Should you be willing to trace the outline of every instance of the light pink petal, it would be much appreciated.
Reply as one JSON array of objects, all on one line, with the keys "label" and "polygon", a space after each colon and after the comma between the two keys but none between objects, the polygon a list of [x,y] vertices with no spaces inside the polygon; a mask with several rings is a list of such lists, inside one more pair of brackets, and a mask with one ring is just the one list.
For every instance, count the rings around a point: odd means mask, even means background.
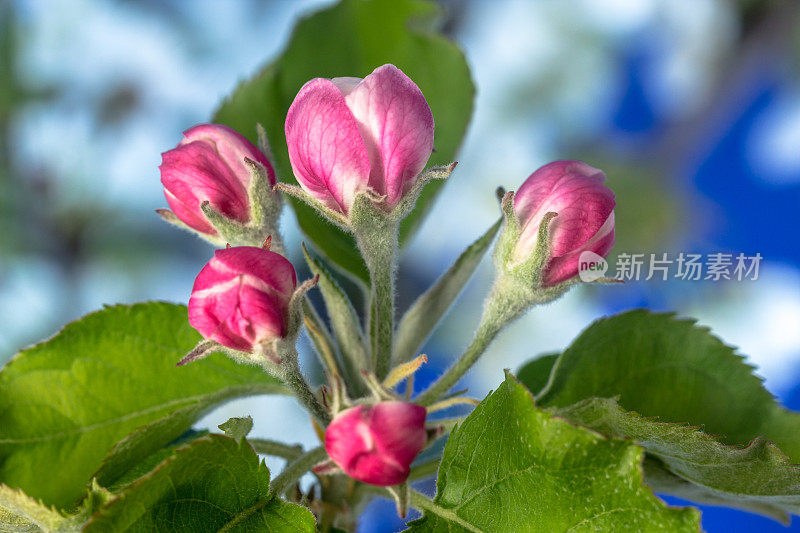
[{"label": "light pink petal", "polygon": [[572,278],[579,274],[580,254],[585,251],[591,251],[602,257],[606,257],[613,247],[615,239],[614,218],[614,213],[612,212],[597,234],[580,248],[562,256],[558,257],[553,257],[544,272],[543,281],[543,286],[552,286]]},{"label": "light pink petal", "polygon": [[217,251],[214,258],[203,268],[196,278],[188,308],[189,323],[207,339],[214,340],[233,349],[249,351],[257,344],[286,334],[289,300],[296,284],[294,269],[286,259],[276,253],[253,247],[238,247]]},{"label": "light pink petal", "polygon": [[246,273],[260,279],[288,299],[294,292],[296,288],[296,274],[292,264],[283,256],[274,252],[255,247],[241,246],[223,250],[216,250],[215,255],[219,265],[223,265],[232,272]]},{"label": "light pink petal", "polygon": [[250,180],[250,172],[244,161],[245,156],[262,164],[266,168],[270,184],[275,185],[275,174],[273,168],[262,152],[245,137],[232,128],[219,124],[199,124],[183,132],[184,138],[181,145],[197,141],[206,143],[216,151],[246,190],[249,186]]},{"label": "light pink petal", "polygon": [[347,213],[357,192],[367,188],[370,170],[369,156],[355,119],[347,106],[339,89],[331,80],[318,78],[307,83],[300,91],[288,111],[285,126],[286,137],[291,165],[295,176],[300,184],[307,192],[332,209]]},{"label": "light pink petal", "polygon": [[536,244],[539,226],[544,215],[549,212],[555,212],[559,215],[551,222],[550,229],[552,252],[555,258],[579,249],[593,237],[608,219],[615,206],[614,193],[603,184],[605,177],[602,172],[579,161],[558,161],[544,166],[532,174],[515,194],[514,210],[522,226],[522,232],[517,249],[517,257],[521,258],[532,252]]},{"label": "light pink petal", "polygon": [[413,81],[395,66],[386,64],[376,69],[348,92],[346,98],[347,104],[358,122],[361,133],[368,150],[371,170],[368,183],[377,193],[388,195],[387,202],[390,207],[396,205],[400,198],[409,190],[429,159],[433,147],[434,121],[430,108],[421,91]]},{"label": "light pink petal", "polygon": [[176,215],[186,224],[201,232],[212,233],[213,229],[207,222],[200,208],[202,202],[207,201],[222,214],[244,223],[249,220],[249,205],[246,193],[233,174],[231,170],[208,144],[201,142],[191,142],[177,147],[162,154],[161,179],[167,200]]}]

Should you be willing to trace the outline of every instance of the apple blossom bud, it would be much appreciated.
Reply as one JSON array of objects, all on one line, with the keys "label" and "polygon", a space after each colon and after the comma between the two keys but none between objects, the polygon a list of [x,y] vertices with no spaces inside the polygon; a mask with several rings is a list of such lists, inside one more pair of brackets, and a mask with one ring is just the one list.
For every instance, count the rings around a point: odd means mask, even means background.
[{"label": "apple blossom bud", "polygon": [[555,161],[536,170],[515,193],[513,209],[520,226],[520,234],[513,253],[513,260],[521,261],[533,254],[536,248],[540,226],[547,213],[556,213],[549,226],[550,244],[550,253],[542,278],[542,286],[550,287],[570,279],[578,275],[581,252],[590,251],[605,258],[614,244],[614,218],[615,194],[604,184],[605,176],[603,172],[579,161]]},{"label": "apple blossom bud", "polygon": [[188,306],[189,323],[207,339],[235,350],[250,352],[263,343],[286,336],[289,317],[289,304],[296,287],[296,275],[292,264],[281,255],[258,247],[234,247],[215,251],[214,257],[205,265],[196,278]]},{"label": "apple blossom bud", "polygon": [[285,128],[291,167],[300,185],[314,198],[329,208],[347,215],[357,193],[370,189],[379,196],[385,196],[385,206],[390,211],[411,190],[429,158],[433,148],[434,120],[430,109],[420,89],[397,67],[387,64],[376,69],[364,79],[355,78],[313,79],[303,86],[288,111]]},{"label": "apple blossom bud", "polygon": [[203,212],[201,205],[206,201],[215,210],[225,217],[242,224],[249,222],[251,215],[249,192],[251,180],[251,169],[245,162],[246,157],[264,167],[270,185],[275,185],[275,173],[267,158],[246,138],[231,128],[217,124],[201,124],[186,130],[183,139],[176,148],[163,153],[160,168],[165,197],[175,216],[190,228],[207,235],[215,236],[218,232]]},{"label": "apple blossom bud", "polygon": [[389,486],[404,483],[409,476],[410,466],[427,442],[425,423],[427,412],[423,406],[399,401],[389,401],[371,405],[359,405],[345,410],[336,415],[325,431],[325,447],[331,459],[352,478],[372,485]]}]

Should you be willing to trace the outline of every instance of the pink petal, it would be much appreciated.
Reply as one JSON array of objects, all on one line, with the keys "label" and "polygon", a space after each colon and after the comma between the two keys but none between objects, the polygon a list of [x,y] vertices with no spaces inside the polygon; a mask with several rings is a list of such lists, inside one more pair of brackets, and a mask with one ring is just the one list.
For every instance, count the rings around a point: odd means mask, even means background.
[{"label": "pink petal", "polygon": [[543,280],[543,286],[552,286],[572,278],[579,274],[580,254],[585,251],[591,251],[602,257],[606,257],[613,247],[615,239],[614,218],[614,213],[612,212],[607,220],[596,234],[586,243],[580,248],[562,256],[552,258],[545,270]]},{"label": "pink petal", "polygon": [[275,174],[271,165],[262,152],[245,137],[232,128],[219,124],[199,124],[183,132],[184,138],[181,142],[181,145],[197,141],[206,143],[217,152],[245,188],[249,188],[250,178],[250,172],[244,161],[245,156],[262,164],[266,169],[270,183],[275,186]]},{"label": "pink petal", "polygon": [[427,441],[427,433],[424,427],[427,411],[424,407],[414,404],[403,402],[383,402],[375,406],[371,414],[370,424],[376,436],[376,442],[379,450],[401,464],[410,465],[422,449]]},{"label": "pink petal", "polygon": [[393,207],[411,187],[429,159],[433,147],[434,121],[430,108],[421,91],[413,81],[395,66],[387,64],[377,68],[352,89],[342,83],[349,91],[346,97],[347,104],[357,121],[369,154],[370,168],[369,185],[379,194],[386,194],[389,207]]},{"label": "pink petal", "polygon": [[245,273],[260,279],[288,300],[296,289],[296,273],[291,263],[280,254],[255,247],[241,246],[215,251],[213,266],[221,278]]},{"label": "pink petal", "polygon": [[539,226],[544,215],[548,212],[555,212],[559,215],[550,223],[553,257],[558,257],[579,249],[597,233],[608,219],[615,206],[614,193],[603,184],[605,177],[602,172],[579,161],[557,161],[544,166],[532,174],[519,189],[515,195],[514,210],[523,227],[517,254],[523,257],[535,248]]},{"label": "pink petal", "polygon": [[331,80],[318,78],[305,84],[296,97],[287,114],[285,129],[290,161],[295,176],[303,188],[317,199],[333,209],[347,213],[356,193],[367,188],[370,170],[369,156],[355,119],[347,106],[339,89]]},{"label": "pink petal", "polygon": [[199,202],[194,198],[190,199],[191,203],[187,204],[172,194],[169,190],[165,189],[164,194],[168,204],[175,215],[183,222],[190,227],[196,230],[209,235],[218,235],[214,228],[203,215],[199,208]]},{"label": "pink petal", "polygon": [[[214,149],[204,142],[191,142],[179,146],[162,154],[161,181],[165,189],[165,195],[170,206],[183,221],[198,231],[209,233],[210,226],[207,222],[199,223],[198,219],[206,220],[199,206],[204,201],[209,201],[213,207],[228,217],[244,222],[249,221],[249,205],[246,191]],[[194,215],[180,216],[183,211],[191,211]]]},{"label": "pink petal", "polygon": [[296,285],[294,269],[286,259],[276,253],[253,247],[237,247],[217,251],[214,258],[203,268],[196,278],[188,311],[190,324],[205,337],[237,350],[250,351],[255,345],[268,339],[285,335],[288,315],[288,303]]},{"label": "pink petal", "polygon": [[353,478],[373,485],[388,486],[404,482],[408,477],[411,464],[425,445],[428,437],[424,425],[427,412],[424,407],[409,403],[398,402],[383,402],[373,406],[359,405],[346,410],[336,415],[326,430],[325,439],[325,447],[331,459]]}]

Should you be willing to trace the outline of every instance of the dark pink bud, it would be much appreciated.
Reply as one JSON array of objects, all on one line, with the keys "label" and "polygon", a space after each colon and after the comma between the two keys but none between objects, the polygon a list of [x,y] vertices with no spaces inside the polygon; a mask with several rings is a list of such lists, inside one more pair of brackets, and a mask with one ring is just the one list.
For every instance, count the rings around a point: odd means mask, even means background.
[{"label": "dark pink bud", "polygon": [[383,402],[373,406],[359,405],[340,412],[328,426],[325,435],[325,446],[330,458],[352,478],[372,485],[389,486],[403,483],[409,476],[410,466],[427,442],[425,423],[427,412],[424,407],[415,404],[397,401]]},{"label": "dark pink bud", "polygon": [[250,171],[245,163],[245,157],[260,163],[265,167],[271,185],[276,184],[274,171],[265,156],[241,134],[226,126],[215,124],[201,124],[186,130],[183,139],[177,147],[162,154],[161,179],[168,204],[176,216],[191,228],[209,235],[216,235],[216,231],[206,218],[199,205],[205,201],[224,215],[243,224],[250,220],[250,205],[248,193],[251,178]]},{"label": "dark pink bud", "polygon": [[387,207],[392,208],[410,190],[429,158],[433,147],[434,121],[430,108],[418,86],[394,65],[383,65],[364,78],[313,79],[303,86],[288,111],[285,128],[290,160],[294,174],[302,187],[318,200],[332,209],[347,214],[357,193],[370,188],[380,195],[386,195]]},{"label": "dark pink bud", "polygon": [[281,255],[258,247],[235,247],[218,251],[197,276],[188,306],[189,323],[207,339],[216,341],[225,346],[239,351],[251,351],[260,344],[285,335],[287,329],[289,302],[296,287],[296,276],[292,264]]},{"label": "dark pink bud", "polygon": [[535,171],[516,192],[514,200],[514,211],[522,227],[520,239],[514,253],[515,259],[520,260],[530,256],[536,247],[539,226],[545,214],[552,211],[559,215],[550,222],[551,256],[543,276],[543,286],[552,286],[578,275],[580,254],[588,250],[605,258],[614,244],[614,220],[615,194],[604,184],[605,176],[603,172],[579,161],[557,161],[548,164]]}]

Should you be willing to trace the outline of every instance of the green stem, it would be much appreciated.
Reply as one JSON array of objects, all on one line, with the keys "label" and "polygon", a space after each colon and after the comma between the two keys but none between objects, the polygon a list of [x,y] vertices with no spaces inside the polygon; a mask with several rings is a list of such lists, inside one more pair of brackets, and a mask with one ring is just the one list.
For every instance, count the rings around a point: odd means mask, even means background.
[{"label": "green stem", "polygon": [[315,465],[323,460],[327,457],[327,453],[324,447],[321,446],[306,453],[287,465],[281,473],[273,479],[270,485],[270,494],[281,495]]},{"label": "green stem", "polygon": [[290,445],[283,443],[266,439],[248,439],[248,441],[255,451],[260,454],[269,455],[283,458],[291,461],[295,460],[303,454],[303,448],[299,445]]},{"label": "green stem", "polygon": [[432,404],[447,393],[464,375],[475,363],[485,351],[504,326],[522,314],[530,305],[526,294],[524,298],[519,297],[520,291],[514,286],[513,281],[501,276],[497,280],[486,302],[479,325],[471,343],[458,360],[435,382],[415,399],[416,403],[425,406]]},{"label": "green stem", "polygon": [[377,377],[381,380],[388,374],[391,362],[394,327],[395,282],[396,266],[396,252],[398,245],[398,228],[396,223],[388,222],[384,224],[365,225],[355,232],[358,244],[370,274],[371,287],[369,312],[372,355],[372,367]]},{"label": "green stem", "polygon": [[329,413],[320,402],[305,379],[300,370],[295,356],[294,360],[286,361],[281,377],[284,382],[294,393],[297,398],[300,402],[322,427],[326,427],[331,422],[331,417]]}]

